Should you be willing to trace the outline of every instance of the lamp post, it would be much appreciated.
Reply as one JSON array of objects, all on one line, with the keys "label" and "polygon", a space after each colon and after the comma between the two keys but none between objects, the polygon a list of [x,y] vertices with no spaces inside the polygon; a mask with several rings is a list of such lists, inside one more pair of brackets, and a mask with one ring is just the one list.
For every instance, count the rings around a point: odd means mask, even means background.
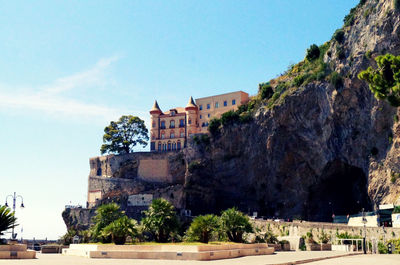
[{"label": "lamp post", "polygon": [[[21,203],[20,207],[23,208],[24,208],[23,197],[21,195],[17,195],[15,191],[13,195],[7,195],[6,197],[5,206],[8,207],[9,207],[7,202],[9,197],[11,197],[13,201],[13,212],[15,215],[16,206],[16,202],[17,198],[21,198]],[[14,233],[14,225],[12,228],[12,239],[15,240],[17,236],[18,235]]]},{"label": "lamp post", "polygon": [[362,209],[362,221],[364,225],[363,238],[363,251],[365,255],[366,253],[366,224],[367,222],[366,215],[363,207]]}]

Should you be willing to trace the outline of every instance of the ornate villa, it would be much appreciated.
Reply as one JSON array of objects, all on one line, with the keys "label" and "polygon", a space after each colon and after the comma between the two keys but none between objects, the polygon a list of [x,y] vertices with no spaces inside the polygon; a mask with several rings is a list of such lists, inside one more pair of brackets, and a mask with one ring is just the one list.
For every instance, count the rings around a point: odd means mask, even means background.
[{"label": "ornate villa", "polygon": [[179,150],[185,147],[188,138],[195,134],[201,134],[208,133],[207,127],[211,118],[215,117],[219,118],[221,114],[231,110],[235,110],[241,105],[245,103],[249,100],[249,95],[242,91],[238,91],[229,93],[201,98],[194,100],[191,96],[185,108],[177,107],[164,112],[160,108],[156,100],[150,112],[151,118],[151,128],[150,132],[151,138],[151,151],[166,151]]}]

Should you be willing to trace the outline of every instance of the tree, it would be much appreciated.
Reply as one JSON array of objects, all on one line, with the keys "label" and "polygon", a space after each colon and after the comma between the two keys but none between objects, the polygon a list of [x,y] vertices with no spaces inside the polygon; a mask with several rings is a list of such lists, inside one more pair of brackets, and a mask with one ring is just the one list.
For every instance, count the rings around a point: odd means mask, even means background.
[{"label": "tree", "polygon": [[104,243],[112,241],[111,240],[111,236],[104,236],[102,233],[104,228],[116,220],[126,215],[121,211],[119,206],[115,203],[111,203],[109,204],[100,205],[96,211],[96,216],[93,217],[94,225],[91,229],[91,233],[92,237],[95,241],[100,241]]},{"label": "tree", "polygon": [[167,242],[170,236],[173,232],[177,231],[179,225],[177,216],[175,212],[174,207],[171,203],[166,200],[161,198],[153,200],[147,211],[142,212],[146,215],[142,220],[142,224],[144,227],[144,231],[150,232],[154,237],[157,242]]},{"label": "tree", "polygon": [[3,235],[3,232],[16,226],[17,226],[16,222],[16,218],[11,210],[11,209],[6,206],[0,206],[0,235]]},{"label": "tree", "polygon": [[230,241],[237,242],[242,242],[244,241],[243,237],[244,233],[249,233],[253,232],[253,228],[250,222],[249,217],[245,215],[241,212],[235,208],[231,208],[226,210],[221,213],[221,221],[223,230],[227,235]]},{"label": "tree", "polygon": [[104,228],[103,227],[102,233],[103,237],[107,237],[111,236],[113,242],[118,245],[122,245],[125,244],[127,236],[131,236],[132,238],[137,236],[137,221],[129,218],[126,215],[114,221],[108,225]]},{"label": "tree", "polygon": [[199,241],[203,243],[208,243],[212,235],[212,233],[217,231],[219,227],[219,220],[218,216],[211,214],[207,214],[209,215],[201,215],[196,217],[192,222],[189,228],[186,233],[187,237],[191,240],[195,241]]},{"label": "tree", "polygon": [[306,58],[308,61],[312,61],[318,58],[319,58],[320,54],[320,50],[318,46],[315,44],[313,44],[307,49]]},{"label": "tree", "polygon": [[387,100],[392,106],[396,107],[400,107],[400,56],[395,56],[391,54],[385,54],[387,55],[382,55],[375,58],[377,65],[377,69],[373,69],[372,67],[368,67],[367,70],[360,72],[358,76],[359,80],[364,80],[368,82],[370,90],[374,93],[374,96],[378,99],[383,100]]},{"label": "tree", "polygon": [[138,117],[130,115],[126,116],[125,115],[120,117],[120,118],[117,122],[111,121],[109,126],[105,127],[104,131],[105,133],[103,137],[103,144],[100,150],[102,154],[107,153],[124,154],[131,153],[134,147],[139,144],[145,147],[149,139],[148,134],[148,130],[145,125],[144,121]]}]

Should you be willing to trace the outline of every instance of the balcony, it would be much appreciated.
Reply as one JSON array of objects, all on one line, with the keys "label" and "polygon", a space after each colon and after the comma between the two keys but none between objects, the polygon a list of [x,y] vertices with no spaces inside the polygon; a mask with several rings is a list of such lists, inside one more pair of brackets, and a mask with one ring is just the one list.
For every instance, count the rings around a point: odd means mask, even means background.
[{"label": "balcony", "polygon": [[160,128],[161,129],[166,129],[166,127],[161,125]]},{"label": "balcony", "polygon": [[170,125],[169,127],[170,129],[175,128],[175,125]]}]

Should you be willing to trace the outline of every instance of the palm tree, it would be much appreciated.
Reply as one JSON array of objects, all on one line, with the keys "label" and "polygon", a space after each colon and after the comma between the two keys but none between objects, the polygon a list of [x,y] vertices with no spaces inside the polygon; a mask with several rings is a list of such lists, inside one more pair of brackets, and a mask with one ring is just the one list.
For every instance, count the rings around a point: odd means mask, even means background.
[{"label": "palm tree", "polygon": [[253,228],[251,224],[248,216],[239,211],[235,208],[231,208],[226,210],[221,213],[221,218],[222,228],[227,235],[230,241],[237,242],[242,242],[244,241],[243,237],[244,233],[249,233],[253,232]]},{"label": "palm tree", "polygon": [[175,212],[174,207],[171,203],[166,200],[161,198],[153,200],[147,211],[143,211],[146,216],[142,219],[142,223],[144,227],[144,230],[150,232],[154,237],[157,242],[167,242],[172,232],[176,231],[179,225],[177,216]]},{"label": "palm tree", "polygon": [[112,238],[112,242],[113,242],[118,245],[123,245],[126,241],[127,236],[135,237],[137,234],[137,224],[136,220],[131,219],[126,216],[124,216],[120,218],[111,223],[102,230],[102,236],[107,237],[111,236]]},{"label": "palm tree", "polygon": [[207,214],[209,215],[202,215],[198,216],[194,219],[186,233],[190,240],[199,241],[203,243],[208,243],[211,237],[213,232],[217,231],[219,227],[219,217],[215,215],[211,214]]},{"label": "palm tree", "polygon": [[104,243],[109,243],[111,240],[111,236],[105,237],[102,234],[102,230],[107,226],[116,220],[126,215],[121,211],[119,206],[115,203],[111,203],[109,204],[100,205],[96,211],[97,215],[93,217],[94,225],[91,229],[91,232],[92,236],[95,240],[99,240],[103,242]]},{"label": "palm tree", "polygon": [[5,206],[0,206],[0,235],[3,235],[3,231],[5,231],[16,226],[17,226],[16,221],[16,217],[15,217],[13,212],[11,212],[11,209]]}]

